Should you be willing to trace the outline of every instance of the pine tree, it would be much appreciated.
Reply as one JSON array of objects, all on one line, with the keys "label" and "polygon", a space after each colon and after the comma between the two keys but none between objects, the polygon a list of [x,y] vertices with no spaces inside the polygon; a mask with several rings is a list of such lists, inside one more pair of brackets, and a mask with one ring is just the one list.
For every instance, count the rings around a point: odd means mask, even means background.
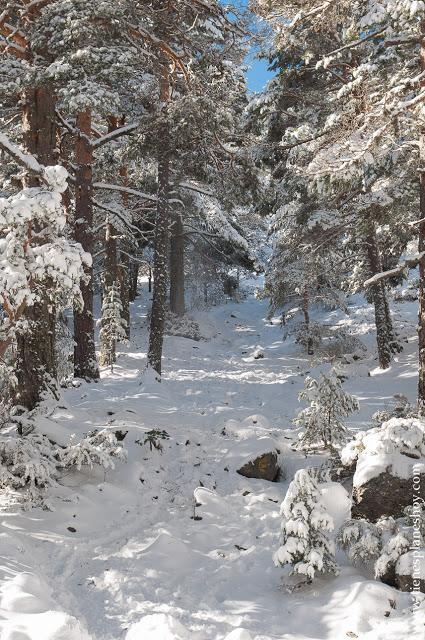
[{"label": "pine tree", "polygon": [[309,582],[315,577],[316,572],[324,573],[328,572],[337,573],[338,571],[335,559],[335,546],[326,533],[331,532],[334,527],[333,520],[327,511],[322,501],[320,489],[315,476],[315,471],[311,469],[299,469],[296,474],[281,505],[282,525],[282,544],[274,555],[275,566],[291,565],[291,574],[305,575]]},{"label": "pine tree", "polygon": [[[419,254],[406,264],[400,264],[399,273],[407,266],[419,266],[419,381],[418,388],[419,410],[425,411],[425,260],[423,252],[425,247],[425,211],[424,132],[421,123],[425,83],[423,76],[425,65],[425,2],[414,0],[389,0],[385,2],[322,2],[314,0],[254,0],[253,4],[274,28],[279,50],[286,56],[292,52],[298,55],[297,68],[301,76],[308,72],[325,80],[324,91],[328,97],[327,104],[333,109],[323,126],[319,119],[312,119],[318,126],[305,137],[301,136],[296,144],[307,153],[313,148],[315,153],[303,172],[310,182],[310,188],[333,198],[338,192],[348,202],[358,193],[367,195],[374,180],[375,166],[385,181],[384,190],[402,188],[406,179],[415,184],[415,196],[420,211],[417,220]],[[377,299],[379,332],[384,336],[387,323],[381,320],[387,314],[381,310],[385,303],[379,291],[381,300]],[[386,366],[389,354],[381,352],[381,363]],[[323,99],[314,103],[322,113]],[[376,285],[379,279],[375,278],[371,284]],[[395,274],[391,271],[383,279]]]},{"label": "pine tree", "polygon": [[100,363],[105,366],[111,366],[111,372],[116,361],[116,349],[117,343],[126,341],[126,322],[122,316],[122,303],[118,284],[115,282],[106,289],[102,306],[102,313],[100,334],[101,350]]},{"label": "pine tree", "polygon": [[339,418],[348,416],[359,408],[359,404],[356,398],[343,390],[341,381],[334,369],[328,375],[321,373],[318,380],[310,377],[306,378],[304,390],[300,392],[299,399],[309,402],[310,406],[300,412],[294,420],[295,425],[305,430],[300,440],[300,447],[305,448],[321,445],[332,451],[345,440],[346,428]]}]

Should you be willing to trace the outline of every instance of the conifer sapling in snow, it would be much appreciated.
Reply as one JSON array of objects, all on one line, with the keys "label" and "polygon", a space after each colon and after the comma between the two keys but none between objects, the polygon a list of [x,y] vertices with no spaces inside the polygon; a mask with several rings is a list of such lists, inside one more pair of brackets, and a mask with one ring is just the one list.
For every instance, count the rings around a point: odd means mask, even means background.
[{"label": "conifer sapling in snow", "polygon": [[318,483],[314,475],[314,470],[300,469],[296,474],[281,505],[282,525],[282,544],[274,555],[275,566],[291,565],[291,575],[298,574],[305,575],[309,581],[313,579],[316,572],[330,572],[337,573],[338,569],[335,560],[335,545],[326,534],[334,529],[334,522],[324,505]]},{"label": "conifer sapling in snow", "polygon": [[111,366],[111,372],[116,361],[116,347],[117,343],[126,341],[126,329],[127,323],[122,317],[123,310],[118,285],[114,282],[107,290],[102,306],[102,314],[100,334],[101,348],[101,365]]},{"label": "conifer sapling in snow", "polygon": [[319,379],[307,377],[305,383],[305,389],[299,393],[299,399],[310,402],[310,406],[300,412],[294,420],[295,425],[304,428],[304,432],[300,440],[300,447],[305,448],[321,445],[333,451],[336,445],[341,444],[345,438],[346,428],[340,419],[349,415],[353,412],[358,410],[359,406],[357,399],[343,390],[341,381],[333,368],[328,375],[321,373]]}]

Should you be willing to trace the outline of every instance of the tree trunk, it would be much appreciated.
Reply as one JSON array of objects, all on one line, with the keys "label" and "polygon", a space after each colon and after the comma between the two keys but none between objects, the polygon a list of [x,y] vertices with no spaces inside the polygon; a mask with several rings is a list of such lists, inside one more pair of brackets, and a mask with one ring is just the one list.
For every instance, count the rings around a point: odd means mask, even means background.
[{"label": "tree trunk", "polygon": [[181,216],[177,213],[171,228],[170,251],[170,308],[171,312],[179,316],[183,316],[185,312],[185,285],[184,262],[184,246],[183,225]]},{"label": "tree trunk", "polygon": [[[389,367],[393,354],[402,350],[397,341],[392,322],[384,280],[370,287],[374,307],[378,356],[380,368],[385,369]],[[368,234],[365,240],[370,277],[383,271],[382,261],[379,249],[374,222],[369,218],[367,222],[367,230]]]},{"label": "tree trunk", "polygon": [[[128,255],[127,255],[131,250],[129,246],[129,242],[124,240],[123,243],[123,250],[120,254],[119,281],[120,285],[120,293],[122,308],[122,317],[126,323],[126,336],[129,341],[130,338],[131,330],[130,305],[129,307],[130,299],[129,293],[130,283],[130,261]],[[128,186],[128,167],[124,164],[120,167],[119,172],[123,186]],[[122,202],[124,207],[128,207],[128,194],[123,192],[122,197]],[[120,126],[125,126],[125,118],[123,117],[120,122]]]},{"label": "tree trunk", "polygon": [[[419,365],[418,398],[418,407],[419,415],[425,416],[425,257],[419,263],[419,314],[418,331]],[[422,126],[420,134],[419,145],[420,188],[420,213],[419,217],[422,221],[419,226],[418,251],[425,252],[425,127]],[[421,68],[422,74],[425,70],[425,20],[421,20]],[[422,78],[421,85],[422,90],[425,86],[425,80]]]},{"label": "tree trunk", "polygon": [[148,363],[160,377],[161,373],[162,356],[166,309],[167,287],[167,260],[168,238],[169,207],[170,155],[165,151],[161,156],[158,163],[158,198],[155,225],[154,248],[153,289],[153,295],[151,315],[148,357]]},{"label": "tree trunk", "polygon": [[[74,230],[75,240],[81,244],[84,250],[92,255],[94,246],[92,194],[92,170],[93,156],[89,141],[91,134],[91,114],[90,109],[78,114],[76,120],[76,127],[84,134],[77,138],[75,151],[76,171],[75,217]],[[85,267],[86,280],[81,280],[80,285],[84,307],[74,309],[74,373],[76,377],[92,380],[100,378],[96,357],[94,334],[93,295],[93,266]]]},{"label": "tree trunk", "polygon": [[138,280],[139,268],[139,264],[135,262],[131,262],[130,266],[129,289],[129,298],[130,302],[134,302],[137,296],[138,292],[137,288]]},{"label": "tree trunk", "polygon": [[120,264],[118,272],[118,276],[120,291],[120,295],[122,307],[122,317],[126,323],[126,336],[129,341],[130,338],[130,305],[129,307],[130,299],[129,294],[130,284],[129,277],[130,265],[130,261],[126,253],[122,252],[120,254]]},{"label": "tree trunk", "polygon": [[303,297],[302,308],[303,312],[307,338],[307,355],[314,355],[314,349],[313,340],[310,334],[310,326],[309,303],[309,298],[308,291],[305,289],[303,293]]},{"label": "tree trunk", "polygon": [[169,147],[169,139],[170,135],[168,119],[167,106],[171,97],[170,91],[169,62],[166,54],[161,54],[159,63],[160,101],[163,106],[163,121],[158,133],[158,145],[157,149],[158,167],[158,186],[154,241],[153,294],[150,325],[148,356],[148,364],[160,377],[162,370],[162,357],[166,311],[168,275],[167,270],[168,232],[170,212],[169,201],[171,165],[171,155]]},{"label": "tree trunk", "polygon": [[[55,327],[56,315],[55,308],[41,288],[39,292],[40,300],[25,310],[24,316],[29,325],[29,331],[17,336],[17,351],[16,374],[18,383],[15,401],[31,411],[46,395],[52,393],[57,398],[57,372],[55,354]],[[40,163],[46,166],[56,164],[55,150],[56,146],[55,99],[54,95],[49,87],[30,89],[25,93],[23,115],[23,135],[24,147],[27,152],[36,156]],[[38,179],[29,173],[24,179],[24,185],[30,187],[39,185]]]}]

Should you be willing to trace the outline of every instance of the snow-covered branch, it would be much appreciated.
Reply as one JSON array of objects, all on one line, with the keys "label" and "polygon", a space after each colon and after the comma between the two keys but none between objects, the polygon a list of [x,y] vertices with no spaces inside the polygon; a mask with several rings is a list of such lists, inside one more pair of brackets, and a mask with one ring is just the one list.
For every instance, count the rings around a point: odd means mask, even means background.
[{"label": "snow-covered branch", "polygon": [[157,202],[157,197],[131,188],[113,184],[107,183],[97,182],[93,184],[94,189],[106,190],[110,190],[119,192],[124,193],[138,197],[142,199],[149,200],[153,202]]},{"label": "snow-covered branch", "polygon": [[425,251],[405,259],[402,263],[393,269],[383,272],[376,274],[364,282],[364,287],[369,287],[375,285],[383,280],[402,274],[405,270],[410,269],[417,267],[420,262],[425,258]]},{"label": "snow-covered branch", "polygon": [[139,124],[137,122],[118,128],[99,138],[90,143],[93,150],[97,149],[102,146],[122,136],[128,135],[133,132],[138,128]]}]

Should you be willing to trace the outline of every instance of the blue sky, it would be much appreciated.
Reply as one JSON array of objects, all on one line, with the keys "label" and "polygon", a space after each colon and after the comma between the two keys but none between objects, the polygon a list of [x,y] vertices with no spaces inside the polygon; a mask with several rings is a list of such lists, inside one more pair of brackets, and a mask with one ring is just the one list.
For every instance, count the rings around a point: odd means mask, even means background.
[{"label": "blue sky", "polygon": [[[247,64],[248,68],[247,75],[247,83],[250,91],[261,91],[269,79],[273,77],[274,74],[268,71],[268,62],[265,60],[258,60],[256,56],[256,52],[254,49],[247,58]],[[238,5],[242,7],[246,7],[248,3],[248,0],[219,0],[224,5],[233,2],[233,4]]]}]

